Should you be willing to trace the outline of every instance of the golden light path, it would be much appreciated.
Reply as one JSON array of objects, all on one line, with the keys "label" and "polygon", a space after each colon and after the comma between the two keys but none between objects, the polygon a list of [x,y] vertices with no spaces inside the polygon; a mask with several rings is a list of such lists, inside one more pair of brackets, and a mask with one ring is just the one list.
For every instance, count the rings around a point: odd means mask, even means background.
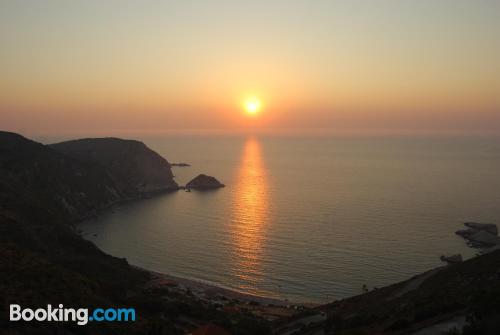
[{"label": "golden light path", "polygon": [[245,143],[239,173],[235,187],[232,217],[232,236],[234,249],[233,253],[234,264],[232,268],[235,276],[241,280],[240,289],[253,294],[263,293],[256,289],[256,283],[260,281],[263,275],[262,262],[263,252],[262,248],[269,219],[269,198],[266,173],[263,163],[260,145],[256,138],[248,138]]}]

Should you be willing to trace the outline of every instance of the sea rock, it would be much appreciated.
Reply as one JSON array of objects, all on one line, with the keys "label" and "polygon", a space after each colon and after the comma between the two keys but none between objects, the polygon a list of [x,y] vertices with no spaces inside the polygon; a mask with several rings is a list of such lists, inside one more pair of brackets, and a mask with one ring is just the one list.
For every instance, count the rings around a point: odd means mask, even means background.
[{"label": "sea rock", "polygon": [[183,162],[179,163],[170,163],[170,166],[173,167],[190,167],[191,165],[187,163],[182,163]]},{"label": "sea rock", "polygon": [[464,223],[464,225],[472,229],[479,230],[484,230],[492,234],[497,235],[498,235],[498,229],[496,224],[488,223],[479,223],[471,222],[468,222]]},{"label": "sea rock", "polygon": [[485,230],[481,230],[469,236],[468,239],[470,242],[479,246],[492,246],[500,243],[500,238],[497,236],[492,234]]},{"label": "sea rock", "polygon": [[482,223],[468,222],[464,224],[469,229],[460,230],[456,231],[456,234],[461,236],[468,241],[468,243],[471,247],[482,248],[494,246],[500,244],[500,239],[498,236],[498,229],[496,225],[488,223]]},{"label": "sea rock", "polygon": [[460,263],[463,262],[463,259],[461,254],[454,254],[456,255],[446,256],[443,255],[440,257],[441,261],[445,262],[451,265],[452,264]]},{"label": "sea rock", "polygon": [[198,189],[202,190],[207,189],[215,189],[220,188],[225,186],[225,185],[221,183],[215,178],[211,176],[208,176],[204,174],[201,174],[196,177],[186,184],[185,188],[188,189]]},{"label": "sea rock", "polygon": [[487,248],[482,249],[480,252],[482,254],[488,254],[498,250],[500,250],[500,244],[497,244],[497,245]]},{"label": "sea rock", "polygon": [[466,229],[457,230],[455,233],[455,234],[459,235],[465,238],[466,238],[471,235],[477,232],[478,232],[478,230],[470,228]]}]

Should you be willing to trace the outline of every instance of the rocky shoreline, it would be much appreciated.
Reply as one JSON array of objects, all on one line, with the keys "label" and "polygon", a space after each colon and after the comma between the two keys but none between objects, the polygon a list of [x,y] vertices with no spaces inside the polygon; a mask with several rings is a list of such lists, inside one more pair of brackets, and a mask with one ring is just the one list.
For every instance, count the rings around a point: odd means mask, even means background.
[{"label": "rocky shoreline", "polygon": [[487,253],[496,250],[500,248],[500,238],[498,235],[498,229],[496,224],[486,223],[467,222],[463,224],[468,228],[454,232],[458,235],[462,237],[467,241],[467,245],[473,248],[481,249],[481,253]]},{"label": "rocky shoreline", "polygon": [[199,280],[190,279],[140,268],[137,268],[150,273],[150,280],[144,287],[149,290],[167,290],[173,293],[189,295],[201,302],[213,305],[220,310],[233,312],[244,311],[249,311],[253,314],[263,318],[269,321],[274,321],[280,318],[293,316],[299,312],[311,309],[319,305],[295,303],[286,300],[249,294],[222,287],[215,284],[203,282]]}]

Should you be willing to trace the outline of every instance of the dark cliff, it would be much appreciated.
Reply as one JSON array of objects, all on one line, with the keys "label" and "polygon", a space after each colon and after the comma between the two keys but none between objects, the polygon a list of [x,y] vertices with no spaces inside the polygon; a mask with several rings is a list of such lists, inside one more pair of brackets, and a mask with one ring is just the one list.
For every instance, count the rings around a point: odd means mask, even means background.
[{"label": "dark cliff", "polygon": [[50,145],[51,148],[75,159],[82,162],[93,163],[100,166],[107,171],[109,175],[113,180],[116,186],[121,192],[129,197],[137,197],[146,194],[162,191],[177,190],[178,186],[173,179],[173,175],[168,161],[139,141],[114,138],[89,138],[63,142]]},{"label": "dark cliff", "polygon": [[21,215],[30,219],[73,220],[82,218],[98,210],[106,207],[122,199],[124,195],[118,188],[105,170],[96,165],[76,160],[39,143],[27,139],[17,134],[5,132],[0,132],[0,194],[1,206],[5,214],[8,213],[17,218]]},{"label": "dark cliff", "polygon": [[[12,303],[41,307],[49,303],[54,304],[61,303],[69,305],[92,306],[99,304],[111,305],[123,303],[127,291],[147,278],[145,273],[132,269],[125,260],[110,256],[76,234],[70,223],[83,218],[124,198],[106,171],[98,166],[81,162],[55,151],[48,147],[13,133],[0,132],[0,315],[0,328],[11,334],[28,334],[41,325],[24,323],[20,324],[10,323],[4,319],[8,314],[8,306]],[[54,324],[51,331],[60,331],[68,326],[61,324]],[[50,333],[42,330],[45,326],[38,330],[42,333]]]}]

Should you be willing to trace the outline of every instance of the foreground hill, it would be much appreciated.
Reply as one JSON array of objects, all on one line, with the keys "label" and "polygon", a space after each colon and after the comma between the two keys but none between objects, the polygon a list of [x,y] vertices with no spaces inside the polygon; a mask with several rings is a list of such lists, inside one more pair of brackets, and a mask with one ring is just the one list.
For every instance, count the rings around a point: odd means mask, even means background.
[{"label": "foreground hill", "polygon": [[410,280],[372,291],[366,294],[321,307],[330,316],[325,327],[332,334],[411,334],[421,332],[417,334],[432,334],[433,326],[451,320],[457,324],[456,328],[461,331],[465,323],[464,334],[500,334],[500,276],[500,250],[489,254],[476,257],[461,263],[446,266],[436,269],[415,277]]},{"label": "foreground hill", "polygon": [[[372,290],[364,294],[341,300],[306,311],[303,315],[284,321],[276,329],[276,334],[327,335],[376,335],[381,334],[448,335],[496,335],[500,334],[500,250],[484,255],[478,256],[463,262],[434,269],[403,282]],[[314,317],[315,313],[323,318]]]}]

